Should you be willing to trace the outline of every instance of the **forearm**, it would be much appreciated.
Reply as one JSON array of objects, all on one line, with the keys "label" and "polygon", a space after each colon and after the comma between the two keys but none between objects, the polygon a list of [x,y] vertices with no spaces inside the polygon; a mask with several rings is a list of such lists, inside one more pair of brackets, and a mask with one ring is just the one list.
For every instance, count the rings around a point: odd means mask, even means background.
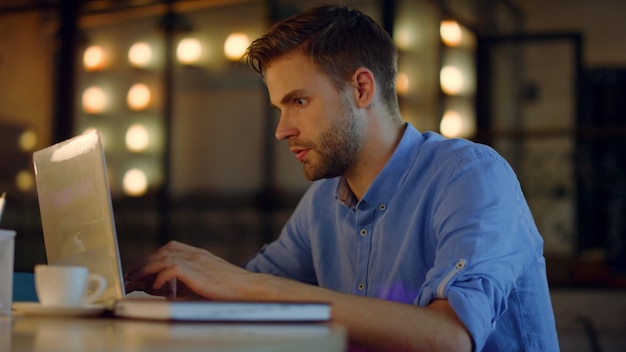
[{"label": "forearm", "polygon": [[334,320],[346,326],[351,340],[360,345],[386,351],[471,351],[471,340],[468,333],[457,318],[453,311],[448,312],[437,303],[425,308],[412,305],[369,298],[346,296],[340,305],[334,305],[333,312]]},{"label": "forearm", "polygon": [[269,277],[261,283],[263,295],[267,298],[277,300],[312,301],[323,301],[331,303],[332,319],[346,328],[351,342],[371,349],[385,351],[470,351],[472,346],[471,338],[446,300],[436,300],[427,307],[420,307],[412,305],[340,293],[317,287],[294,282],[290,280]]},{"label": "forearm", "polygon": [[351,342],[376,350],[401,351],[436,351],[443,350],[466,351],[471,349],[471,338],[446,300],[437,300],[425,308],[373,298],[344,294],[272,275],[253,273],[231,264],[206,251],[175,242],[170,242],[148,257],[143,264],[127,273],[127,286],[152,292],[167,292],[163,287],[174,283],[184,286],[186,291],[209,299],[226,300],[324,301],[331,303],[332,319],[347,328]]}]

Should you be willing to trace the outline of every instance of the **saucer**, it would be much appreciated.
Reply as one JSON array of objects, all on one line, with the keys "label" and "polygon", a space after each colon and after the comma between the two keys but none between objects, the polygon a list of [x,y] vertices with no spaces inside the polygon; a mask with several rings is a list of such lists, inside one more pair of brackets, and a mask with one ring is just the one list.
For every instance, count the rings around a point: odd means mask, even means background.
[{"label": "saucer", "polygon": [[27,315],[50,316],[96,316],[102,314],[107,308],[106,306],[102,305],[89,304],[77,306],[48,306],[35,302],[15,302],[12,306],[13,311]]}]

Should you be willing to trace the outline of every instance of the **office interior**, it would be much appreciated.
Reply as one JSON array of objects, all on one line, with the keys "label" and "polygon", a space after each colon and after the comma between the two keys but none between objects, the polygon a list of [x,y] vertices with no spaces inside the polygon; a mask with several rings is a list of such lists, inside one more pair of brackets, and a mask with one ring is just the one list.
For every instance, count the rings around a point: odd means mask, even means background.
[{"label": "office interior", "polygon": [[[15,271],[30,272],[35,264],[46,262],[32,161],[32,152],[96,127],[103,136],[120,250],[124,269],[171,239],[208,249],[234,263],[241,263],[264,244],[274,239],[309,184],[285,144],[273,139],[278,115],[269,105],[263,81],[241,59],[244,48],[274,22],[320,2],[302,0],[4,0],[0,5],[0,191],[7,193],[7,206],[0,226],[16,230]],[[569,351],[615,351],[626,342],[626,155],[626,49],[624,43],[626,2],[619,0],[343,0],[344,4],[360,9],[378,21],[392,36],[399,50],[398,96],[403,117],[421,131],[434,130],[452,138],[466,138],[495,147],[515,169],[544,241],[544,249],[562,347]]]}]

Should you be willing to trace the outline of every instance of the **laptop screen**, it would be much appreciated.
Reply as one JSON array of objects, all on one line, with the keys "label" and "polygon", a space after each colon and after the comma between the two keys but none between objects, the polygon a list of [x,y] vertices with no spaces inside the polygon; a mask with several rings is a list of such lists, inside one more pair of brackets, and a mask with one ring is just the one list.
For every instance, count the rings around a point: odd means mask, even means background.
[{"label": "laptop screen", "polygon": [[97,302],[108,303],[124,298],[125,294],[119,253],[107,173],[106,161],[99,132],[94,130],[35,152],[33,156],[37,189],[45,247],[48,264],[63,265],[76,265],[88,267],[90,271],[103,275],[107,281],[107,289]]}]

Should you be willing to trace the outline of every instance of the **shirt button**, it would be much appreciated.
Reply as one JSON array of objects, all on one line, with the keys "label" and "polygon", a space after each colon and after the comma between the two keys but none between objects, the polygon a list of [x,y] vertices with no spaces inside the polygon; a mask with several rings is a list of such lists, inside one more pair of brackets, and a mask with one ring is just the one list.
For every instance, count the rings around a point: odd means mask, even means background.
[{"label": "shirt button", "polygon": [[386,210],[386,205],[384,203],[380,203],[382,204],[378,204],[380,205],[378,206],[379,210],[383,211]]},{"label": "shirt button", "polygon": [[363,291],[365,288],[365,284],[363,283],[359,283],[357,287],[359,291]]},{"label": "shirt button", "polygon": [[360,231],[360,235],[363,237],[367,236],[367,230],[365,229],[361,229]]}]

